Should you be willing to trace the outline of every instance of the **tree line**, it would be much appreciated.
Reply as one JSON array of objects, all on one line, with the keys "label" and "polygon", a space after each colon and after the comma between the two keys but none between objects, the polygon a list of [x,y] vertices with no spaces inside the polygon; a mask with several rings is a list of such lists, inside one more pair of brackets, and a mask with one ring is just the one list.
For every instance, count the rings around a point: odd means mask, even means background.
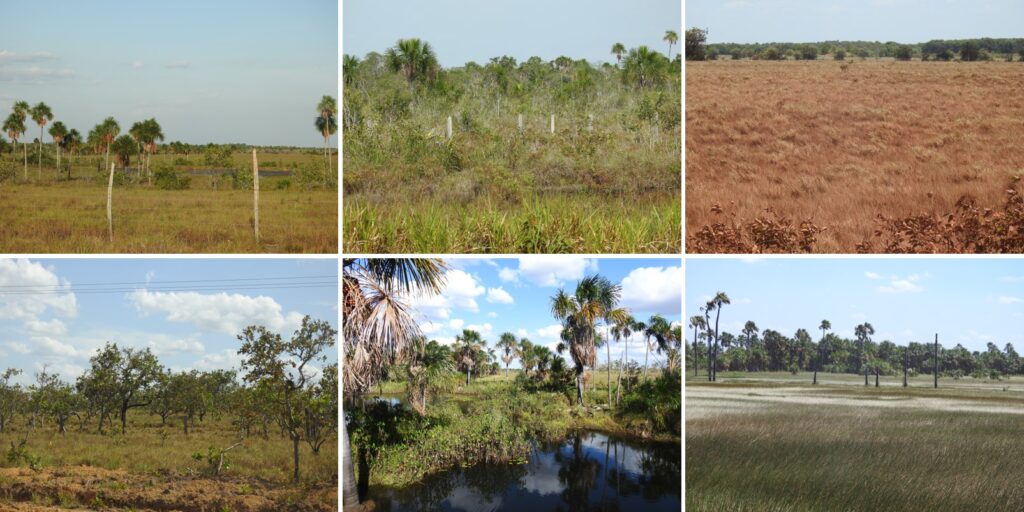
[{"label": "tree line", "polygon": [[889,340],[874,341],[875,328],[870,322],[864,322],[855,326],[853,339],[834,334],[831,322],[823,319],[814,329],[799,328],[791,336],[770,328],[762,329],[752,320],[747,320],[739,333],[718,330],[720,315],[730,301],[727,294],[720,292],[700,308],[700,313],[689,318],[688,328],[692,332],[687,351],[689,369],[696,375],[703,369],[710,380],[715,380],[717,371],[774,371],[864,374],[866,383],[868,375],[900,376],[906,369],[907,375],[929,374],[957,378],[966,377],[999,379],[1008,376],[1024,374],[1024,363],[1011,342],[1001,348],[991,341],[983,351],[971,351],[959,344],[947,349],[936,340],[906,343],[901,345]]},{"label": "tree line", "polygon": [[816,60],[821,56],[828,56],[836,61],[854,57],[863,59],[872,58],[893,58],[897,60],[908,61],[916,58],[925,61],[981,61],[996,60],[999,55],[1008,62],[1014,60],[1014,55],[1020,56],[1017,60],[1024,61],[1024,38],[984,38],[949,40],[932,40],[924,43],[904,44],[893,41],[845,41],[837,40],[803,43],[780,42],[762,43],[706,43],[708,30],[693,27],[685,33],[686,60],[715,60],[726,55],[735,60],[745,59],[762,60]]},{"label": "tree line", "polygon": [[131,410],[157,417],[163,427],[178,423],[184,436],[210,415],[228,419],[242,441],[254,435],[270,440],[273,430],[293,442],[293,481],[299,481],[299,445],[304,441],[315,454],[337,432],[338,398],[338,363],[326,364],[317,372],[311,365],[326,363],[325,350],[334,345],[337,332],[328,322],[312,319],[307,316],[292,337],[287,340],[261,326],[248,326],[237,338],[242,344],[238,352],[242,359],[240,370],[174,371],[163,366],[149,348],[139,349],[108,343],[91,357],[89,368],[72,383],[44,368],[35,375],[34,383],[24,386],[13,382],[23,371],[10,367],[0,374],[0,433],[16,431],[25,441],[49,423],[62,437],[77,426],[78,431],[92,430],[103,435],[123,435],[128,433]]}]

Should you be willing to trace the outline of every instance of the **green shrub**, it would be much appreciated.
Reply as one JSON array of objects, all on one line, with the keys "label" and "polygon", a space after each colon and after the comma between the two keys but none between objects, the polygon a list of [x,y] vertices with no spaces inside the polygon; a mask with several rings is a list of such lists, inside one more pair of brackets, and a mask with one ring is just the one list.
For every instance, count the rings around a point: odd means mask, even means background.
[{"label": "green shrub", "polygon": [[846,56],[846,54],[845,50],[840,49],[835,52],[833,56],[834,60],[841,61],[845,60]]},{"label": "green shrub", "polygon": [[155,188],[163,190],[184,190],[190,188],[191,181],[191,177],[187,176],[182,176],[170,169],[164,168],[154,172],[153,181]]},{"label": "green shrub", "polygon": [[12,161],[0,161],[0,183],[8,181],[15,179],[16,175],[16,164]]}]

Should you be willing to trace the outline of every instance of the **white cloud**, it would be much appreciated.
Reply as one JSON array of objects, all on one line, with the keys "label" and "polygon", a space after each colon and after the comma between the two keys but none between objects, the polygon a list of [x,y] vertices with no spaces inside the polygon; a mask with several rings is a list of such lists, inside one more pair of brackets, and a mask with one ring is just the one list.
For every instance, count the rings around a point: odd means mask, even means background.
[{"label": "white cloud", "polygon": [[288,335],[300,326],[303,315],[296,312],[283,312],[283,307],[271,297],[221,293],[213,294],[203,294],[195,292],[153,292],[143,289],[132,292],[127,295],[128,300],[144,315],[154,314],[164,314],[168,321],[190,323],[201,329],[232,335],[238,334],[244,327],[251,325],[262,325],[274,331]]},{"label": "white cloud", "polygon": [[59,69],[43,68],[36,66],[32,66],[27,68],[6,68],[0,67],[0,81],[22,81],[32,83],[36,83],[62,80],[71,78],[75,76],[74,72],[69,69]]},{"label": "white cloud", "polygon": [[497,318],[498,316],[498,314],[497,313],[492,311],[493,312],[488,312],[487,315],[490,318]]},{"label": "white cloud", "polygon": [[14,352],[22,354],[28,354],[32,351],[23,343],[15,342],[7,342],[5,345]]},{"label": "white cloud", "polygon": [[1001,296],[996,299],[999,304],[1013,304],[1022,302],[1022,299],[1018,297],[1008,296]]},{"label": "white cloud", "polygon": [[68,332],[66,324],[59,319],[55,318],[48,321],[34,319],[30,319],[25,322],[25,326],[30,335],[39,336],[49,336],[56,337],[65,336]]},{"label": "white cloud", "polygon": [[40,316],[48,313],[62,317],[74,317],[77,313],[77,303],[75,294],[70,291],[70,283],[61,279],[51,270],[40,264],[25,260],[1,259],[0,264],[0,286],[10,289],[29,289],[51,293],[17,294],[0,294],[0,319],[5,319],[26,321],[37,320]]},{"label": "white cloud", "polygon": [[191,63],[186,60],[179,60],[170,63],[166,65],[166,69],[187,69],[191,67]]},{"label": "white cloud", "polygon": [[492,288],[488,289],[486,298],[487,302],[502,304],[514,304],[514,299],[509,293],[499,286],[498,288]]},{"label": "white cloud", "polygon": [[48,52],[36,52],[24,54],[20,54],[4,50],[0,50],[0,64],[34,62],[46,60],[56,59],[56,56]]},{"label": "white cloud", "polygon": [[147,343],[147,347],[156,355],[183,353],[201,354],[205,352],[205,345],[197,339],[193,338],[187,339],[167,339],[151,340]]},{"label": "white cloud", "polygon": [[493,325],[489,323],[481,324],[471,324],[466,326],[466,329],[478,332],[481,336],[485,338],[493,333]]},{"label": "white cloud", "polygon": [[515,270],[507,267],[503,267],[498,271],[498,276],[501,281],[519,283],[518,272]]},{"label": "white cloud", "polygon": [[438,332],[444,328],[444,324],[439,323],[435,322],[428,322],[422,323],[419,326],[424,335],[429,335]]},{"label": "white cloud", "polygon": [[528,337],[528,332],[527,330],[522,328],[518,328],[516,331],[516,335],[520,338],[524,338]]},{"label": "white cloud", "polygon": [[551,340],[561,340],[561,334],[563,327],[561,324],[550,324],[550,325],[540,328],[535,331],[538,337],[546,339]]},{"label": "white cloud", "polygon": [[452,319],[449,323],[450,327],[453,329],[457,330],[461,330],[465,324],[464,320],[460,319]]},{"label": "white cloud", "polygon": [[421,294],[410,297],[407,302],[410,307],[425,318],[437,320],[444,320],[450,317],[451,311],[447,299],[441,295],[425,295]]},{"label": "white cloud", "polygon": [[194,362],[190,369],[205,370],[223,369],[232,368],[239,369],[241,366],[242,356],[234,349],[225,349],[219,352],[208,354]]},{"label": "white cloud", "polygon": [[[519,269],[514,271],[516,280],[522,278],[538,286],[551,287],[560,286],[569,281],[577,280],[585,276],[587,272],[597,271],[597,261],[573,256],[552,255],[550,256],[531,256],[519,258]],[[506,278],[511,276],[503,270],[499,274],[500,278],[504,272]],[[513,279],[501,278],[509,281]]]},{"label": "white cloud", "polygon": [[869,271],[864,273],[864,274],[866,278],[874,280],[881,279],[882,276],[874,272]]},{"label": "white cloud", "polygon": [[885,293],[916,293],[924,291],[924,288],[917,284],[923,278],[917,274],[912,274],[904,278],[894,275],[890,277],[889,284],[880,286],[876,289],[880,292]]},{"label": "white cloud", "polygon": [[466,309],[472,312],[477,312],[479,309],[475,298],[484,294],[486,290],[473,275],[461,270],[452,270],[446,274],[447,284],[443,294],[454,307]]},{"label": "white cloud", "polygon": [[667,315],[681,315],[682,305],[683,273],[682,267],[674,266],[672,267],[643,267],[632,270],[622,281],[622,292],[620,304],[630,309],[635,313],[643,312],[656,313]]}]

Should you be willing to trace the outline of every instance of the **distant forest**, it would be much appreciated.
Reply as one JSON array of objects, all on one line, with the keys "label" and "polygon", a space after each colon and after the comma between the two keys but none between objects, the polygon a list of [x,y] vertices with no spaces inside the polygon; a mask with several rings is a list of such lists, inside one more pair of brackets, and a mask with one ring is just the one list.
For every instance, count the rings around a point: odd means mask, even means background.
[{"label": "distant forest", "polygon": [[707,30],[693,28],[686,31],[686,60],[714,60],[719,58],[776,60],[791,59],[815,60],[820,55],[829,55],[838,60],[854,57],[865,58],[894,58],[902,60],[918,59],[927,61],[956,59],[968,61],[1001,60],[1013,60],[1015,54],[1019,55],[1018,60],[1024,61],[1024,38],[985,38],[946,40],[932,40],[924,43],[904,44],[895,42],[863,41],[826,41],[806,43],[775,42],[765,43],[722,43],[706,44]]}]

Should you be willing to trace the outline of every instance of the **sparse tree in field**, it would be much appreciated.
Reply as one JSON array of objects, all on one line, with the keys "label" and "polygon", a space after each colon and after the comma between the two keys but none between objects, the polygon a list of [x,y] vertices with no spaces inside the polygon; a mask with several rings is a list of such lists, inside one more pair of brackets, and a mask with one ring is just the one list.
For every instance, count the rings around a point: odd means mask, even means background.
[{"label": "sparse tree in field", "polygon": [[706,329],[707,327],[704,316],[696,315],[689,318],[689,326],[693,328],[694,332],[693,346],[694,368],[694,377],[698,376],[699,369],[698,354],[699,341],[698,332]]},{"label": "sparse tree in field", "polygon": [[94,139],[97,149],[102,148],[105,150],[106,154],[104,161],[104,169],[109,168],[109,157],[111,146],[120,133],[120,127],[116,120],[112,117],[108,117],[94,128],[90,133],[90,140]]},{"label": "sparse tree in field", "polygon": [[943,61],[949,61],[954,58],[954,54],[947,48],[944,48],[935,54],[935,59]]},{"label": "sparse tree in field", "polygon": [[800,57],[804,60],[816,60],[818,53],[818,48],[812,45],[804,45],[800,50]]},{"label": "sparse tree in field", "polygon": [[846,57],[846,51],[843,49],[837,49],[833,55],[834,60],[839,61],[844,61]]},{"label": "sparse tree in field", "polygon": [[317,372],[312,366],[317,363],[326,361],[325,350],[334,345],[337,332],[327,321],[313,320],[307,315],[298,329],[287,342],[278,334],[271,332],[262,326],[250,326],[245,328],[238,338],[242,345],[238,352],[243,358],[241,365],[246,374],[244,379],[253,385],[265,388],[272,401],[271,405],[279,425],[287,434],[293,445],[293,483],[300,483],[299,446],[309,425],[308,421]]},{"label": "sparse tree in field", "polygon": [[662,40],[668,42],[669,46],[667,56],[671,61],[671,53],[673,45],[678,42],[678,34],[674,31],[670,30],[666,30],[666,31]]},{"label": "sparse tree in field", "polygon": [[9,368],[0,374],[0,433],[4,433],[17,412],[22,398],[22,392],[19,385],[11,383],[11,379],[21,374],[21,370],[13,368]]},{"label": "sparse tree in field", "polygon": [[[343,324],[345,345],[344,350],[344,389],[347,400],[359,397],[376,382],[406,348],[409,342],[420,336],[419,328],[408,306],[401,298],[402,294],[423,291],[438,293],[443,289],[447,265],[439,259],[371,259],[367,260],[345,259],[343,263]],[[341,441],[343,473],[343,508],[358,507],[359,499],[346,424],[341,422]]]},{"label": "sparse tree in field", "polygon": [[604,341],[606,352],[606,370],[607,376],[606,380],[608,399],[608,405],[612,404],[611,385],[611,360],[610,349],[612,338],[618,340],[612,332],[614,326],[624,321],[630,320],[631,318],[627,310],[622,308],[609,310],[603,319],[605,326],[606,335]]},{"label": "sparse tree in field", "polygon": [[[26,130],[25,124],[23,119],[24,115],[15,110],[7,118],[4,123],[3,128],[16,146],[18,141],[24,134]],[[22,140],[25,178],[27,179],[27,148],[25,142]]]},{"label": "sparse tree in field", "polygon": [[779,50],[775,47],[768,47],[759,54],[759,58],[763,60],[781,60],[784,58]]},{"label": "sparse tree in field", "polygon": [[157,379],[162,370],[156,358],[149,349],[120,348],[115,344],[109,343],[89,360],[91,367],[89,372],[108,386],[109,396],[119,413],[122,434],[126,433],[127,414],[130,409],[149,406],[149,401],[146,395]]},{"label": "sparse tree in field", "polygon": [[80,405],[80,397],[70,385],[60,380],[59,375],[47,373],[45,369],[37,375],[37,385],[33,390],[34,398],[39,405],[40,413],[52,418],[57,424],[60,435],[66,434],[66,423],[73,416],[79,416],[78,412]]},{"label": "sparse tree in field", "polygon": [[820,342],[819,342],[817,354],[817,362],[815,366],[812,384],[817,384],[817,372],[823,369],[823,351],[824,349],[826,332],[832,329],[831,324],[828,320],[822,320],[818,328],[822,331],[822,337]]},{"label": "sparse tree in field", "polygon": [[48,132],[51,136],[57,153],[57,172],[59,177],[61,158],[61,152],[64,143],[64,139],[68,133],[68,128],[60,121],[58,121],[53,124]]},{"label": "sparse tree in field", "polygon": [[616,55],[618,65],[621,65],[622,59],[622,55],[626,52],[626,48],[621,42],[617,42],[612,45],[611,51],[612,54]]},{"label": "sparse tree in field", "polygon": [[32,119],[40,128],[40,136],[38,140],[38,154],[37,169],[41,174],[41,165],[42,161],[41,152],[43,140],[43,130],[48,121],[52,120],[54,116],[49,106],[42,102],[40,102],[32,107],[29,112]]},{"label": "sparse tree in field", "polygon": [[900,61],[908,61],[912,59],[913,55],[913,48],[908,45],[900,45],[895,52],[895,58]]},{"label": "sparse tree in field", "polygon": [[693,28],[685,31],[685,59],[689,61],[695,61],[704,60],[706,56],[706,44],[708,32],[706,29]]},{"label": "sparse tree in field", "polygon": [[155,153],[157,148],[157,143],[165,140],[165,136],[160,125],[154,117],[135,124],[130,132],[136,140],[138,144],[144,159],[140,164],[141,167],[149,178],[150,183],[152,183],[152,175],[150,169],[150,165],[151,155]]},{"label": "sparse tree in field", "polygon": [[520,363],[525,376],[529,377],[531,372],[535,369],[537,363],[534,350],[533,351],[534,345],[531,341],[524,337],[519,342],[519,347],[518,351]]},{"label": "sparse tree in field", "polygon": [[112,150],[118,163],[125,171],[130,164],[132,154],[138,150],[138,145],[130,135],[121,135],[108,146],[108,152]]},{"label": "sparse tree in field", "polygon": [[466,386],[471,385],[471,375],[478,362],[478,358],[477,354],[481,351],[483,341],[478,331],[468,329],[464,329],[461,334],[456,335],[455,341],[456,345],[454,356],[456,359],[456,366],[466,374]]},{"label": "sparse tree in field", "polygon": [[311,389],[306,401],[304,438],[314,455],[319,455],[321,447],[337,430],[337,421],[340,403],[339,398],[338,364],[334,363],[325,367],[319,380]]},{"label": "sparse tree in field", "polygon": [[449,384],[448,374],[455,369],[454,362],[451,351],[448,346],[440,344],[434,340],[428,341],[421,335],[409,344],[407,357],[408,363],[408,373],[407,392],[409,403],[419,415],[425,416],[429,395],[448,388]]},{"label": "sparse tree in field", "polygon": [[337,130],[337,118],[338,108],[335,100],[332,96],[324,95],[318,105],[317,108],[319,114],[315,121],[315,125],[318,131],[324,137],[324,152],[329,168],[329,173],[333,172],[332,165],[332,156],[330,148],[330,138]]},{"label": "sparse tree in field", "polygon": [[721,310],[725,305],[731,304],[730,300],[725,292],[718,292],[712,300],[708,302],[708,310],[714,310],[716,315],[714,335],[714,343],[712,351],[710,371],[712,381],[717,381],[717,358],[719,338],[719,322]]},{"label": "sparse tree in field", "polygon": [[196,369],[189,372],[181,372],[170,375],[167,384],[167,393],[170,399],[171,411],[181,416],[183,432],[185,436],[189,436],[189,426],[194,424],[195,418],[203,408],[207,406],[211,398],[203,384],[203,377]]},{"label": "sparse tree in field", "polygon": [[864,379],[865,386],[869,386],[868,379],[868,370],[866,346],[871,341],[870,336],[875,333],[873,326],[869,323],[866,322],[855,327],[855,335],[859,343],[860,349],[859,362],[864,372]]},{"label": "sparse tree in field", "polygon": [[659,314],[655,314],[650,317],[643,330],[646,343],[646,348],[643,375],[643,381],[647,380],[648,357],[652,346],[652,338],[655,348],[666,344],[666,340],[670,333],[671,325],[664,317]]},{"label": "sparse tree in field", "polygon": [[598,275],[584,277],[577,284],[575,292],[572,296],[561,289],[551,298],[551,315],[561,320],[567,339],[568,349],[575,365],[576,385],[576,403],[583,407],[584,377],[585,366],[595,367],[596,361],[595,343],[596,339],[596,322],[605,317],[616,308],[621,292],[621,286],[612,284],[608,279]]},{"label": "sparse tree in field", "polygon": [[79,148],[82,143],[82,139],[80,133],[75,129],[71,129],[61,142],[61,148],[68,153],[67,178],[70,182],[72,175],[72,168],[73,162],[72,157],[77,153]]},{"label": "sparse tree in field", "polygon": [[393,72],[401,72],[410,84],[414,83],[419,80],[431,81],[436,77],[439,67],[435,53],[429,43],[416,38],[409,39],[399,39],[395,46],[385,51],[385,65]]}]

